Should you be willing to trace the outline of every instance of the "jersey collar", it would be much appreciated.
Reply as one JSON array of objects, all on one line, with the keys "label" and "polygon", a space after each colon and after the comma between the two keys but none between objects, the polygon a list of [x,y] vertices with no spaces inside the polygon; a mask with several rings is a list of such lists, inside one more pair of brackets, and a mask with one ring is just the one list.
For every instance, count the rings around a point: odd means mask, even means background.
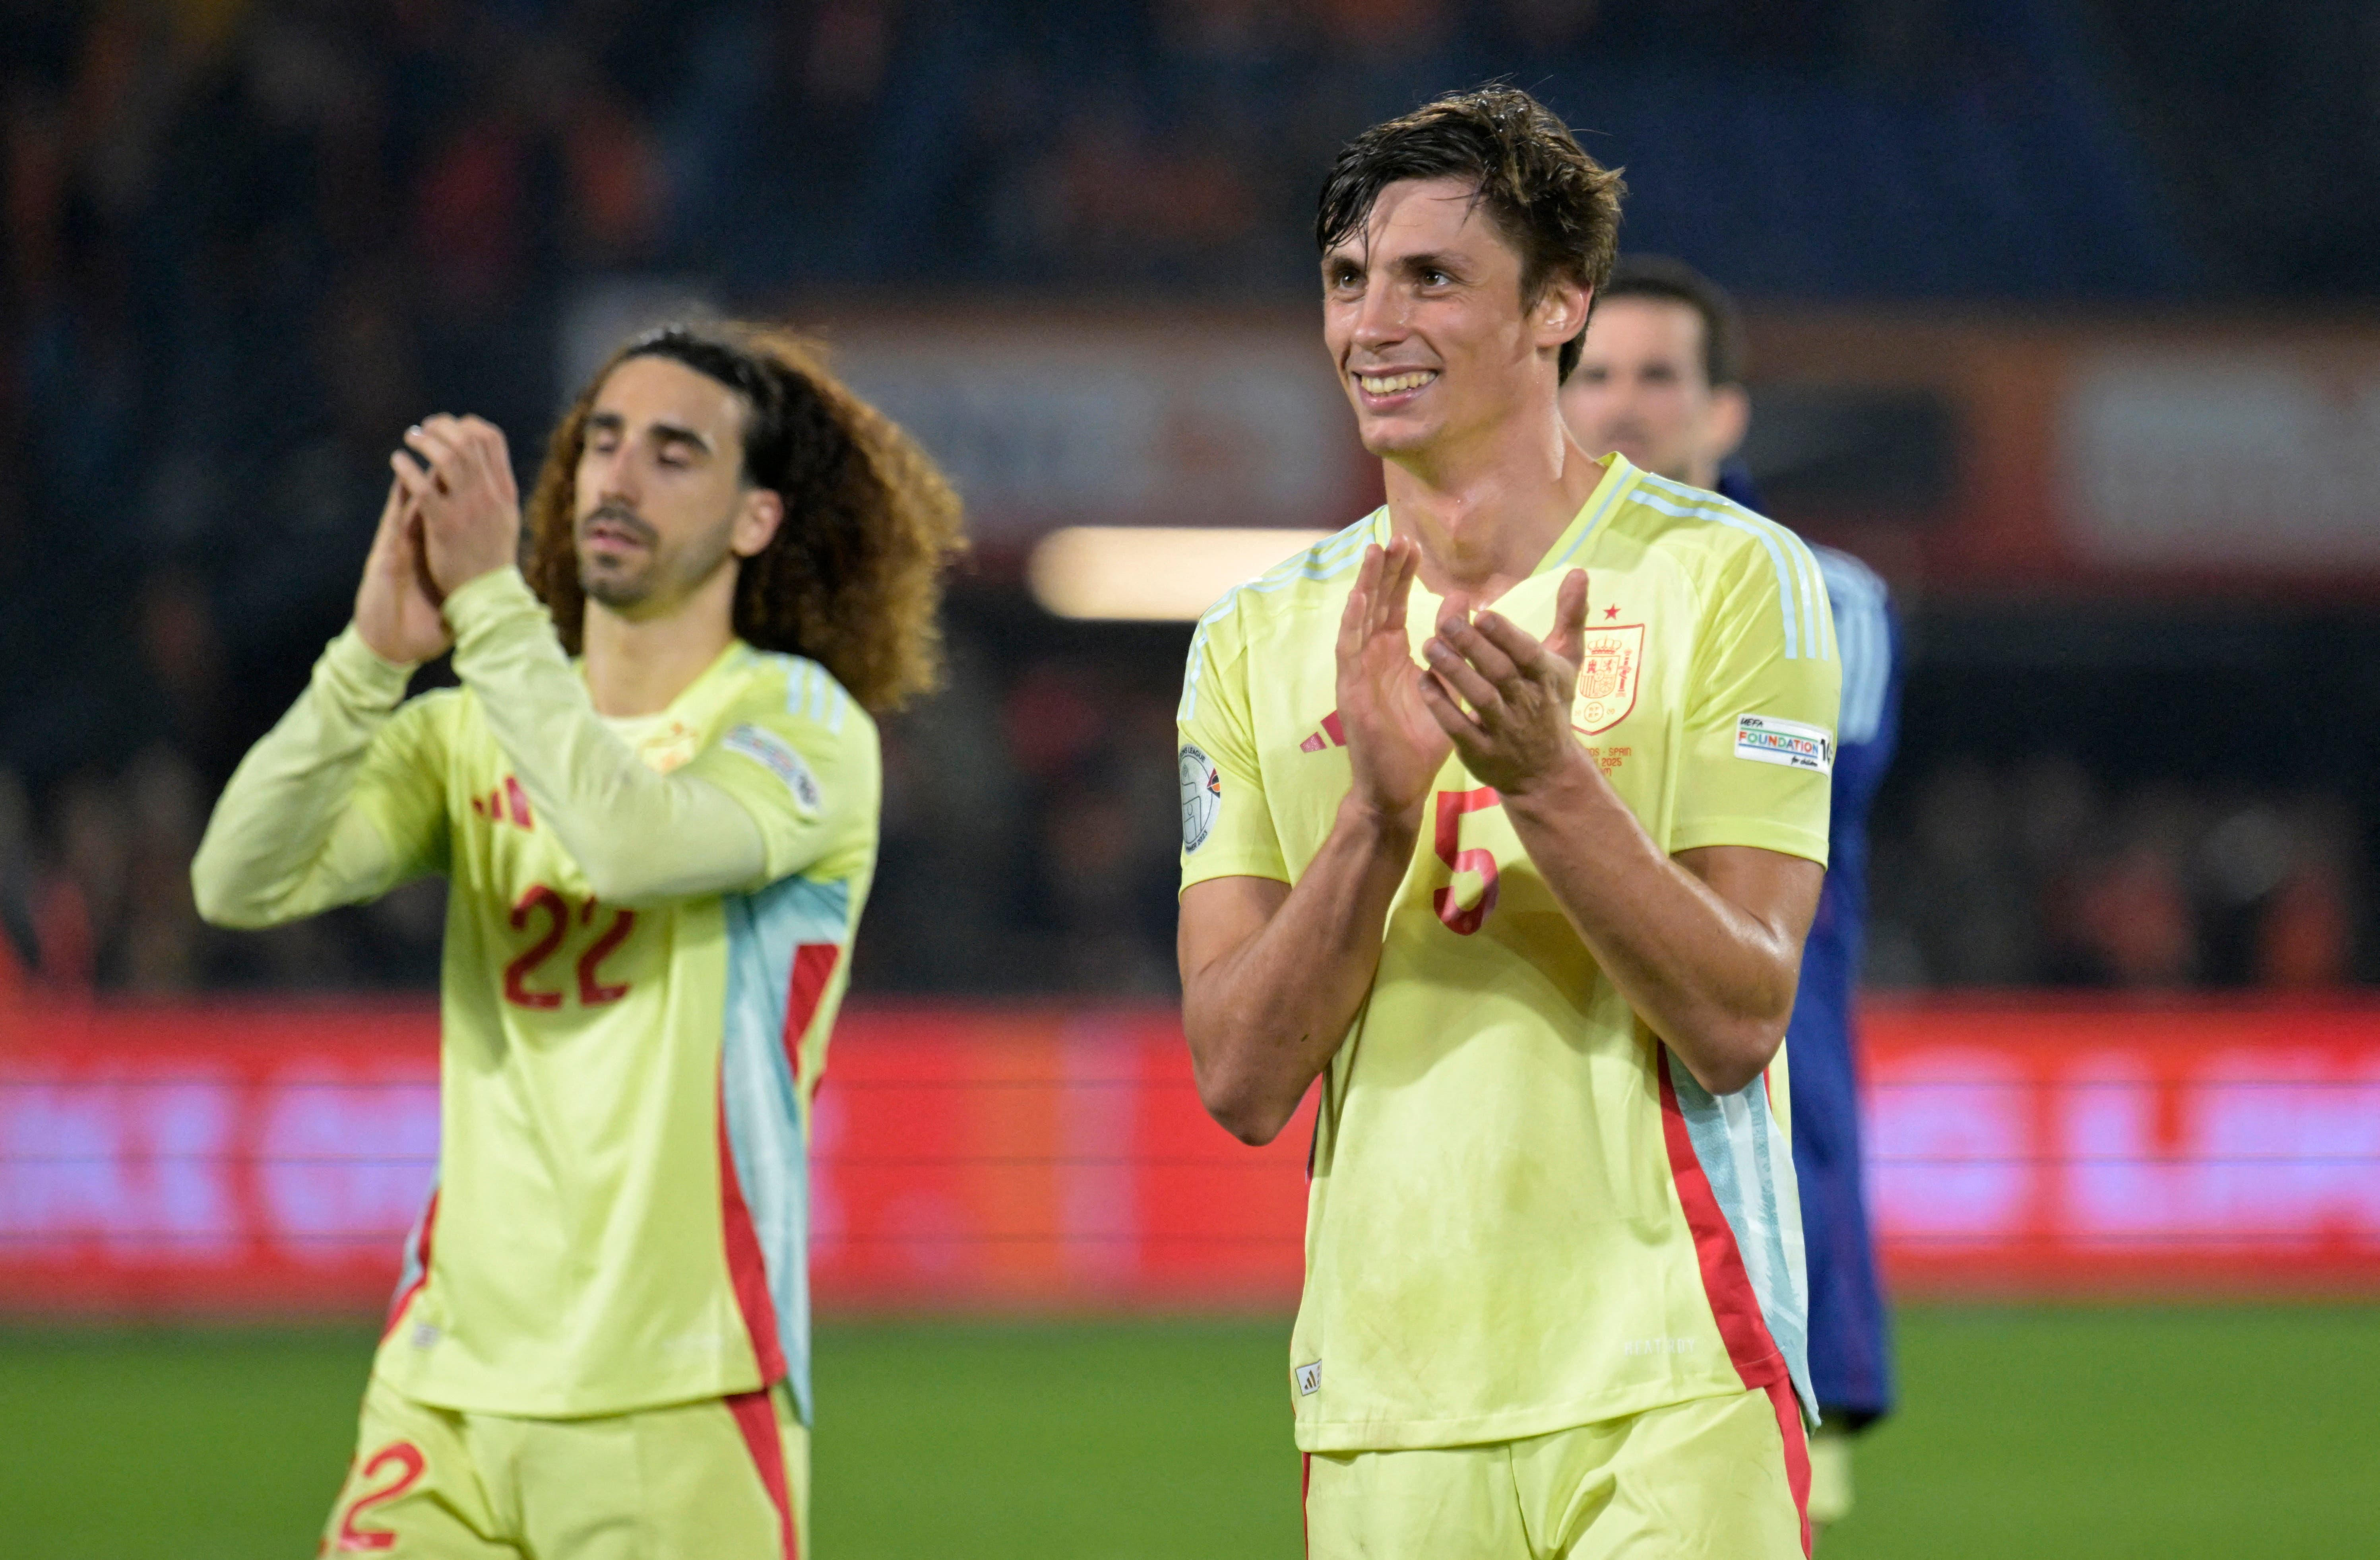
[{"label": "jersey collar", "polygon": [[[1622,494],[1635,484],[1643,473],[1623,457],[1615,451],[1598,460],[1605,472],[1575,517],[1555,541],[1531,573],[1532,578],[1575,564],[1586,542],[1618,505]],[[1390,506],[1384,503],[1372,517],[1371,540],[1385,548],[1393,534]]]}]

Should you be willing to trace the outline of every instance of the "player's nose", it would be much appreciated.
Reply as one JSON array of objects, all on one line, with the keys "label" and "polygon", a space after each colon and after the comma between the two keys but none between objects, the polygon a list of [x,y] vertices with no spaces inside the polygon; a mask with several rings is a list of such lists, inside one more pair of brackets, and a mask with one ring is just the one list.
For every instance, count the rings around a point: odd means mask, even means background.
[{"label": "player's nose", "polygon": [[1374,286],[1366,289],[1357,307],[1353,334],[1354,343],[1360,347],[1375,348],[1400,341],[1407,333],[1407,323],[1402,301],[1390,288]]}]

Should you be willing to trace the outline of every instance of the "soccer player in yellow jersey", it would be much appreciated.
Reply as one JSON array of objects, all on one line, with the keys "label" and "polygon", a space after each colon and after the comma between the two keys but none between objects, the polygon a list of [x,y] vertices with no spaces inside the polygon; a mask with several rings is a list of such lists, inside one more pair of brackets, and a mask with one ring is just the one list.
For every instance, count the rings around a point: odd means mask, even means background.
[{"label": "soccer player in yellow jersey", "polygon": [[[218,805],[192,871],[199,906],[222,925],[272,925],[440,871],[451,881],[442,986],[442,1156],[364,1399],[357,1455],[324,1535],[322,1552],[432,1557],[793,1556],[805,1547],[808,1457],[806,1124],[876,855],[880,773],[872,710],[892,706],[933,679],[939,567],[957,541],[958,505],[930,463],[790,336],[725,325],[643,335],[609,361],[556,429],[531,505],[528,563],[504,435],[483,420],[435,416],[408,432],[348,627],[318,662],[308,691],[243,762]],[[401,702],[412,667],[452,648],[461,688]]]},{"label": "soccer player in yellow jersey", "polygon": [[1303,1298],[1288,1364],[1316,1556],[1786,1556],[1807,1549],[1803,1268],[1780,1043],[1824,869],[1838,678],[1827,602],[1811,555],[1791,533],[1715,495],[1584,451],[1566,433],[1557,398],[1613,255],[1621,185],[1526,93],[1496,87],[1444,99],[1366,132],[1341,152],[1320,201],[1325,339],[1368,449],[1382,457],[1387,506],[1223,599],[1195,631],[1180,713],[1184,824],[1180,943],[1185,1031],[1209,1112],[1247,1141],[1272,1138],[1319,1078]]}]

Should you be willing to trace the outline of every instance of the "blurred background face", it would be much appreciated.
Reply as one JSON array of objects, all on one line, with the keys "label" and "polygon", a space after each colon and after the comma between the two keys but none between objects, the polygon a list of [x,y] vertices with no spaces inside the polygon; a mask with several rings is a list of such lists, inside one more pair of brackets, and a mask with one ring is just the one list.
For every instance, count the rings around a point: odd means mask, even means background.
[{"label": "blurred background face", "polygon": [[1473,185],[1452,178],[1393,182],[1383,189],[1365,226],[1323,257],[1326,342],[1357,420],[1359,436],[1369,452],[1389,458],[1444,447],[1505,420],[1525,404],[1539,373],[1534,327],[1548,300],[1526,311],[1521,305],[1521,258],[1475,201]]},{"label": "blurred background face", "polygon": [[1582,446],[1596,457],[1616,451],[1639,467],[1701,488],[1714,485],[1720,462],[1741,444],[1748,422],[1747,402],[1741,386],[1711,386],[1706,369],[1704,323],[1697,310],[1681,301],[1632,296],[1602,301],[1592,313],[1579,364],[1562,388],[1563,415]]},{"label": "blurred background face", "polygon": [[747,492],[742,481],[744,401],[734,390],[673,360],[650,356],[629,359],[608,376],[589,414],[576,481],[577,555],[582,587],[589,598],[627,616],[650,615],[673,608],[729,560],[735,551],[735,530]]}]

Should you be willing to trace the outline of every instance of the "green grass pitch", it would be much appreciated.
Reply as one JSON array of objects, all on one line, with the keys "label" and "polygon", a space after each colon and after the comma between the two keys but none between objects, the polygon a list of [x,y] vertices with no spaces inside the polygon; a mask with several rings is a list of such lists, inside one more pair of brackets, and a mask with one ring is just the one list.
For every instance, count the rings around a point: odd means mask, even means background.
[{"label": "green grass pitch", "polygon": [[[1830,1560],[1902,1556],[2111,1560],[2240,1555],[2305,1560],[2380,1554],[2380,1309],[2108,1307],[1913,1309],[1900,1322],[1905,1411],[1862,1444],[1860,1510],[1821,1546]],[[961,1552],[980,1560],[1159,1560],[1298,1554],[1297,1460],[1289,1440],[1284,1321],[833,1322],[819,1335],[816,1549],[828,1560],[883,1560]],[[348,1330],[112,1331],[18,1326],[0,1333],[0,1554],[34,1560],[307,1556],[345,1461],[370,1335]]]}]

